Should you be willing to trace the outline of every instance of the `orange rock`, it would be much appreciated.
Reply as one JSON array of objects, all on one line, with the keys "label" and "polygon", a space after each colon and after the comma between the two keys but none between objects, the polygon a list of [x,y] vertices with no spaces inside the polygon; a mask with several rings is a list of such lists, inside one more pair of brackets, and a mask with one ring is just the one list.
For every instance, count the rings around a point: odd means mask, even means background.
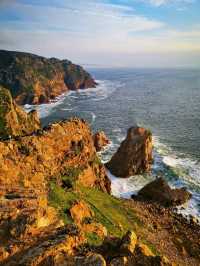
[{"label": "orange rock", "polygon": [[99,162],[101,161],[95,162],[96,153],[90,129],[86,122],[76,118],[51,125],[47,130],[43,130],[38,134],[18,138],[18,140],[10,140],[0,142],[0,184],[12,186],[13,183],[23,185],[33,188],[38,186],[40,183],[40,188],[45,187],[45,184],[48,179],[53,176],[68,174],[70,169],[78,169],[79,173],[76,177],[82,184],[91,187],[96,187],[106,192],[110,192],[110,182],[106,174],[104,166]]},{"label": "orange rock", "polygon": [[143,173],[151,169],[152,159],[152,137],[151,132],[143,128],[137,127],[133,127],[128,130],[126,139],[122,143],[117,151],[106,165],[106,167],[110,170],[113,175],[120,177],[128,177],[132,175],[139,174]]},{"label": "orange rock", "polygon": [[[16,105],[14,101],[12,99],[10,92],[6,89],[0,86],[0,138],[6,138],[15,136],[19,136],[28,135],[33,133],[40,129],[40,122],[36,111],[32,111],[28,114],[20,107]],[[23,152],[27,152],[24,149]]]},{"label": "orange rock", "polygon": [[94,214],[87,204],[82,200],[78,202],[73,205],[70,210],[70,213],[72,217],[76,224],[81,224],[84,220],[86,218],[90,218],[94,216]]},{"label": "orange rock", "polygon": [[100,131],[98,132],[93,135],[94,145],[97,151],[101,151],[104,147],[108,145],[110,142],[106,135],[105,135],[104,131]]}]

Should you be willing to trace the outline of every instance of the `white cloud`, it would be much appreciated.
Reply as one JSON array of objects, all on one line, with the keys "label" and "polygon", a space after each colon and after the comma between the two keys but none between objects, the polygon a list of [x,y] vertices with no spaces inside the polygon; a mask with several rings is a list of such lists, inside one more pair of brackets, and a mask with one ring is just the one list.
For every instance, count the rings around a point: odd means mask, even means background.
[{"label": "white cloud", "polygon": [[[69,0],[64,3],[59,1],[63,5],[57,6],[43,6],[15,3],[8,7],[13,8],[22,19],[19,21],[11,21],[1,24],[0,33],[0,48],[14,50],[20,50],[27,51],[47,56],[56,56],[62,58],[68,58],[73,61],[80,63],[135,66],[141,64],[150,64],[150,59],[154,56],[165,63],[170,56],[176,59],[176,54],[180,54],[177,58],[185,57],[185,63],[194,59],[194,55],[189,59],[189,54],[200,53],[200,41],[199,26],[194,27],[189,31],[179,31],[176,29],[169,29],[163,22],[137,14],[135,10],[126,6],[120,6],[102,3],[100,0],[88,0],[83,2],[82,0]],[[151,64],[157,64],[152,59]]]},{"label": "white cloud", "polygon": [[153,5],[158,7],[163,5],[170,4],[190,4],[195,2],[195,0],[146,0],[144,1],[148,2]]}]

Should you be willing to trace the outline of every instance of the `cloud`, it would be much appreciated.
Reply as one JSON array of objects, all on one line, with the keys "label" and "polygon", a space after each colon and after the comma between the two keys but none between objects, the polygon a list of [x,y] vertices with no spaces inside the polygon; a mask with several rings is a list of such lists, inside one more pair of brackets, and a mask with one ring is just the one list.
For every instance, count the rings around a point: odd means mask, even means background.
[{"label": "cloud", "polygon": [[195,2],[195,0],[145,0],[145,1],[150,3],[150,4],[155,6],[157,7],[168,4],[191,4]]},{"label": "cloud", "polygon": [[[166,64],[167,58],[176,58],[175,54],[179,54],[178,60],[183,57],[186,63],[195,58],[194,55],[188,60],[190,54],[200,54],[200,41],[199,26],[193,26],[189,31],[181,31],[175,28],[170,28],[163,22],[138,13],[135,9],[130,6],[110,4],[102,0],[84,0],[75,0],[62,1],[60,0],[52,0],[51,3],[43,1],[28,1],[19,0],[11,2],[0,9],[0,13],[8,14],[5,20],[0,20],[0,48],[12,50],[21,50],[43,55],[49,57],[54,56],[62,58],[67,58],[78,63],[84,63],[114,65],[133,66],[141,64],[156,64],[156,61],[149,59],[155,56],[159,62],[159,59]],[[13,15],[9,18],[9,11]],[[139,55],[142,61],[139,60]]]}]

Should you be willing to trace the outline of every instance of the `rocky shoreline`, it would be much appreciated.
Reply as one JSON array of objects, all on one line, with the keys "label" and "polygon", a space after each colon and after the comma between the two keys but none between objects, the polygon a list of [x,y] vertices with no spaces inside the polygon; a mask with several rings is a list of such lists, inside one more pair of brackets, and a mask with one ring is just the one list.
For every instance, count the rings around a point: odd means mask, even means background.
[{"label": "rocky shoreline", "polygon": [[[86,121],[77,118],[73,118],[41,128],[37,114],[26,114],[12,99],[9,91],[0,87],[0,105],[1,109],[0,120],[1,137],[0,146],[0,265],[24,265],[28,266],[45,265],[106,265],[110,266],[153,265],[200,265],[200,225],[194,217],[187,219],[175,211],[174,207],[190,199],[191,195],[184,189],[172,190],[163,179],[159,178],[146,186],[134,197],[128,200],[115,198],[111,194],[111,183],[106,173],[106,169],[99,158],[97,152],[110,142],[103,132],[92,133],[90,128]],[[125,177],[151,170],[152,156],[152,139],[151,132],[143,128],[135,127],[129,129],[126,138],[106,166],[115,174]]]}]

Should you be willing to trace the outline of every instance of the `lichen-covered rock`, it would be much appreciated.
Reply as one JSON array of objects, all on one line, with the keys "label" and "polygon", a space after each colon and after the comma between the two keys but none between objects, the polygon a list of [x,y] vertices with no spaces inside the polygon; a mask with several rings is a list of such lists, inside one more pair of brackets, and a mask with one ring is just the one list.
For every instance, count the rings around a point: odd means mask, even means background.
[{"label": "lichen-covered rock", "polygon": [[97,85],[89,73],[85,71],[82,67],[74,64],[67,60],[61,60],[54,58],[49,59],[39,56],[27,53],[0,50],[0,85],[1,85],[9,89],[13,97],[18,104],[39,104],[48,102],[64,92],[71,90],[84,89],[94,87]]},{"label": "lichen-covered rock", "polygon": [[31,111],[31,112],[27,114],[23,109],[15,104],[9,91],[6,89],[0,86],[0,138],[4,138],[16,136],[21,136],[31,134],[36,131],[40,129],[40,121],[36,111]]},{"label": "lichen-covered rock", "polygon": [[104,147],[108,145],[110,142],[104,131],[100,131],[98,132],[93,135],[94,145],[97,151],[101,151]]},{"label": "lichen-covered rock", "polygon": [[158,178],[145,186],[138,192],[138,198],[141,198],[145,200],[151,200],[165,206],[173,206],[180,205],[186,202],[191,198],[191,194],[184,188],[176,189],[171,189],[167,182],[162,178]]},{"label": "lichen-covered rock", "polygon": [[122,143],[117,151],[106,165],[106,167],[110,170],[112,174],[118,177],[128,177],[132,175],[139,174],[143,173],[151,169],[152,159],[152,137],[151,132],[143,128],[137,127],[133,127],[128,130],[126,139]]}]

